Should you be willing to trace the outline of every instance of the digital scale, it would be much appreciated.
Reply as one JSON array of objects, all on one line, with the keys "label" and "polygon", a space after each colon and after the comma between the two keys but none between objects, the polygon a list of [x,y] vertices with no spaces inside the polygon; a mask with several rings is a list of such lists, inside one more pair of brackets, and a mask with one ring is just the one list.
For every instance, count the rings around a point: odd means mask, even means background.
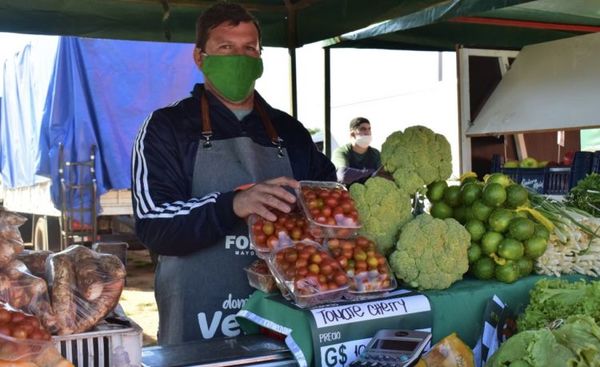
[{"label": "digital scale", "polygon": [[411,366],[420,356],[431,339],[431,333],[420,331],[392,329],[384,329],[377,332],[366,347],[365,351],[353,362],[348,367],[374,367]]}]

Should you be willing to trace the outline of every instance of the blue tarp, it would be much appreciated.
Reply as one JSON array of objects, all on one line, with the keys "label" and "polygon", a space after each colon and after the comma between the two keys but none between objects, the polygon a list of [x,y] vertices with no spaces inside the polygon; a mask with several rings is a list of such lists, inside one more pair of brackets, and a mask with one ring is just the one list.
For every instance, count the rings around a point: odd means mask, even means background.
[{"label": "blue tarp", "polygon": [[[183,44],[86,39],[61,36],[50,51],[46,45],[42,56],[34,44],[29,45],[16,57],[7,61],[4,66],[4,82],[0,110],[0,159],[1,179],[4,185],[11,188],[34,185],[43,176],[52,178],[52,194],[55,205],[59,209],[58,161],[59,144],[64,144],[64,161],[84,161],[89,159],[91,145],[96,145],[96,171],[98,196],[112,189],[128,189],[130,185],[130,160],[133,143],[139,127],[151,112],[188,96],[194,84],[203,80],[192,59],[193,44]],[[88,177],[74,177],[76,181],[85,181]]]}]

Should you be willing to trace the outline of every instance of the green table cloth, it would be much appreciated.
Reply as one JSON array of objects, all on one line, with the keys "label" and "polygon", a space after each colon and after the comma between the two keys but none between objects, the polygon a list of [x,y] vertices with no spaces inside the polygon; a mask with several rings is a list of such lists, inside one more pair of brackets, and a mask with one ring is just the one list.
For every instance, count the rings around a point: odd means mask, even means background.
[{"label": "green table cloth", "polygon": [[[431,309],[432,325],[432,344],[454,332],[473,349],[481,335],[484,317],[484,311],[488,303],[494,295],[500,298],[512,313],[519,314],[524,310],[529,301],[529,292],[537,281],[547,276],[532,275],[521,279],[511,284],[488,280],[465,279],[457,282],[446,290],[428,291],[420,292],[428,298]],[[313,322],[307,314],[278,295],[270,295],[257,291],[250,298],[238,315],[238,320],[244,332],[249,333],[259,332],[259,324],[252,317],[257,317],[272,323],[268,328],[287,336],[288,345],[294,353],[294,348],[301,351],[310,366],[314,353],[314,344],[311,338],[311,329]],[[571,281],[581,279],[586,277],[576,275],[561,277]],[[402,328],[409,328],[410,324],[405,323]],[[393,325],[387,328],[398,328]]]}]

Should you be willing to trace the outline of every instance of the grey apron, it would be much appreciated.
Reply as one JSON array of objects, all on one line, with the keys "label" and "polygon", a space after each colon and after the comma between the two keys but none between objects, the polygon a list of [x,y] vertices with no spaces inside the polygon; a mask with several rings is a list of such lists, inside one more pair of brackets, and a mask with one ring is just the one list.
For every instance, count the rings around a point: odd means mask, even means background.
[{"label": "grey apron", "polygon": [[[159,344],[164,345],[223,336],[228,337],[239,335],[241,330],[235,319],[235,315],[244,304],[252,291],[243,268],[256,259],[249,245],[248,228],[245,222],[241,220],[231,232],[212,245],[186,256],[178,257],[161,255],[156,274],[156,296],[159,313]],[[194,167],[192,197],[201,197],[215,191],[224,192],[231,191],[245,184],[254,183],[281,176],[293,176],[287,153],[283,147],[265,147],[255,143],[247,136],[224,140],[210,141],[210,120],[203,112],[203,129],[204,141],[200,142],[196,155]],[[268,132],[274,131],[270,121],[265,115],[264,110],[260,110],[263,121]],[[208,111],[208,104],[203,100],[203,111]]]}]

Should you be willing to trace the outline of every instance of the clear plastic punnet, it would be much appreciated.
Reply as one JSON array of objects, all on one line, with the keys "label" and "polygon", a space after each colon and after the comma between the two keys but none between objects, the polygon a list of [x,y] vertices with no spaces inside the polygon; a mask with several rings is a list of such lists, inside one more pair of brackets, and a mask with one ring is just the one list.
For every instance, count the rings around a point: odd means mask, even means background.
[{"label": "clear plastic punnet", "polygon": [[307,239],[310,240],[313,238],[309,231],[308,222],[301,210],[295,207],[290,213],[284,213],[279,211],[275,211],[277,218],[275,222],[268,221],[258,215],[252,214],[248,219],[249,236],[252,247],[256,250],[258,258],[266,259],[271,252],[283,247],[289,246],[295,241]]},{"label": "clear plastic punnet", "polygon": [[309,233],[315,238],[350,238],[355,236],[361,227],[358,217],[358,213],[351,197],[345,186],[336,182],[300,181],[300,186],[296,191],[299,203],[305,214],[309,224]]},{"label": "clear plastic punnet", "polygon": [[312,241],[299,241],[290,246],[283,248],[271,253],[268,264],[272,272],[280,283],[289,291],[290,298],[300,307],[305,308],[340,300],[348,288],[348,277],[340,265],[325,248]]},{"label": "clear plastic punnet", "polygon": [[245,268],[250,286],[266,293],[272,293],[276,291],[277,287],[276,282],[274,277],[271,273],[265,261],[261,259],[258,259],[252,263],[252,264]]},{"label": "clear plastic punnet", "polygon": [[353,296],[377,296],[383,293],[393,290],[397,287],[397,281],[384,255],[378,252],[376,244],[372,241],[362,236],[359,236],[353,239],[330,239],[326,241],[326,245],[332,255],[345,271],[349,278],[349,298],[353,298]]}]

